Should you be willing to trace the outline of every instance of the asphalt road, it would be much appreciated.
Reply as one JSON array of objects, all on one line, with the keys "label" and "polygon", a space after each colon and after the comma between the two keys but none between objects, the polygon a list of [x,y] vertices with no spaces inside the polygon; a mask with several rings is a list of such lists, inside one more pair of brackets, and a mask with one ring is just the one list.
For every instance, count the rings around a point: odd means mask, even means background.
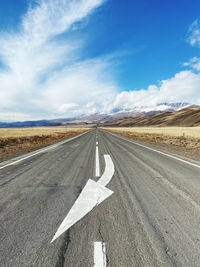
[{"label": "asphalt road", "polygon": [[[94,263],[94,242],[100,241],[104,242],[106,249],[107,266],[119,267],[146,266],[200,266],[200,167],[200,163],[177,156],[184,161],[177,160],[172,154],[167,155],[138,145],[123,138],[101,130],[94,130],[74,139],[37,154],[28,154],[26,159],[21,158],[0,164],[0,266],[5,267],[15,266],[23,267],[36,266],[49,267],[53,266],[82,267],[92,267]],[[89,178],[98,181],[95,177],[96,167],[96,133],[98,137],[98,143],[100,162],[100,175],[104,172],[105,164],[104,155],[109,154],[115,166],[114,176],[107,187],[115,193],[101,203],[52,243],[50,243],[55,233],[78,197]],[[10,164],[18,160],[14,165]]]}]

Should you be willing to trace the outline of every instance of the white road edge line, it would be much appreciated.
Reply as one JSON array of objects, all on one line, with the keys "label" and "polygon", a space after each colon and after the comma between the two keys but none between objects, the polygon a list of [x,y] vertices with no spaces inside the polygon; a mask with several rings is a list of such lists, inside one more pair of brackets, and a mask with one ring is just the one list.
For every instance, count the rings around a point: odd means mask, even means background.
[{"label": "white road edge line", "polygon": [[169,157],[177,160],[192,166],[200,169],[200,165],[198,165],[189,161],[185,160],[182,159],[177,157],[164,152],[162,152],[160,151],[149,147],[135,142],[121,137],[121,136],[116,135],[118,134],[114,134],[110,132],[109,132],[110,134],[120,138],[136,145],[147,149],[158,153]]},{"label": "white road edge line", "polygon": [[22,161],[32,157],[41,153],[45,153],[44,152],[57,147],[63,144],[71,141],[78,138],[78,137],[82,137],[81,136],[86,134],[89,132],[85,132],[85,133],[78,135],[74,137],[58,143],[54,145],[51,145],[46,148],[42,149],[40,149],[36,152],[35,153],[29,152],[32,153],[27,156],[21,158],[15,161],[11,161],[11,162],[3,166],[0,166],[0,170],[12,165],[14,165]]},{"label": "white road edge line", "polygon": [[94,242],[94,267],[106,267],[107,263],[106,260],[106,250],[105,243],[101,242]]},{"label": "white road edge line", "polygon": [[97,145],[96,147],[96,177],[99,177],[100,175],[100,169],[99,154],[99,149]]}]

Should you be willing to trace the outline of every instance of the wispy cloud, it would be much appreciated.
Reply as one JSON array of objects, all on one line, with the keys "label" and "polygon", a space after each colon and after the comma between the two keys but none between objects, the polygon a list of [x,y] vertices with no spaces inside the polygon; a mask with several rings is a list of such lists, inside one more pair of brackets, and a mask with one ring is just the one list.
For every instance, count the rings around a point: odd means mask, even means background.
[{"label": "wispy cloud", "polygon": [[[73,30],[74,25],[83,22],[94,10],[105,2],[104,0],[40,0],[36,2],[35,7],[28,10],[22,21],[20,31],[16,33],[0,33],[0,56],[5,68],[0,71],[0,82],[1,86],[0,95],[1,119],[4,119],[3,114],[19,114],[19,120],[28,117],[51,117],[66,113],[70,116],[73,108],[70,103],[75,103],[77,109],[76,113],[87,112],[87,105],[96,99],[98,103],[103,102],[116,92],[117,88],[111,74],[109,76],[108,65],[111,63],[109,58],[90,59],[82,62],[79,57],[82,44],[79,40],[75,40],[69,37],[62,38],[62,34]],[[75,30],[79,31],[77,25]],[[26,117],[21,115],[26,113]]]},{"label": "wispy cloud", "polygon": [[194,21],[189,28],[189,39],[188,37],[189,42],[192,46],[196,46],[200,47],[200,24],[198,19]]},{"label": "wispy cloud", "polygon": [[186,67],[189,67],[195,70],[200,71],[200,58],[196,57],[191,58],[187,63],[186,61],[183,65]]}]

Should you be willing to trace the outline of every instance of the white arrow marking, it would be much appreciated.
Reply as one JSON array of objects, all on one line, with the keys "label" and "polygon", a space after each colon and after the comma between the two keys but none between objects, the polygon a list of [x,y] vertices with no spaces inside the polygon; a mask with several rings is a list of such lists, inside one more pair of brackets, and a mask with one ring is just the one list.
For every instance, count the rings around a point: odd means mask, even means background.
[{"label": "white arrow marking", "polygon": [[112,178],[114,174],[114,165],[110,156],[111,155],[104,155],[104,156],[106,167],[104,172],[100,179],[99,178],[98,184],[101,184],[102,186],[106,186],[110,181]]},{"label": "white arrow marking", "polygon": [[[113,163],[111,164],[112,161],[109,155],[104,155],[106,166],[105,171],[103,175],[103,180],[101,185],[101,177],[98,182],[92,181],[94,180],[89,179],[78,198],[75,202],[68,214],[63,221],[59,227],[51,242],[51,243],[55,240],[63,233],[66,231],[73,225],[81,219],[95,207],[97,206],[106,199],[114,193],[114,192],[107,188],[103,185],[106,180],[106,184],[110,181],[112,177],[114,173],[114,167]],[[104,177],[107,175],[112,175],[111,177]],[[112,168],[112,172],[107,169]]]}]

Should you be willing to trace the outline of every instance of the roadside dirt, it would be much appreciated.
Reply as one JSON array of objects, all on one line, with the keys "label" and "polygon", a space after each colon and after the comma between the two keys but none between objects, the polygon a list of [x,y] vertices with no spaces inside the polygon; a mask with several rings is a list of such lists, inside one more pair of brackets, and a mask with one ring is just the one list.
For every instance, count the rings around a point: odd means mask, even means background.
[{"label": "roadside dirt", "polygon": [[29,152],[41,147],[42,147],[70,138],[88,131],[89,130],[81,130],[80,128],[80,131],[72,131],[65,133],[54,134],[48,135],[40,135],[42,136],[36,135],[28,137],[19,137],[15,138],[11,137],[7,138],[0,138],[0,161],[3,161],[8,159],[12,157],[18,156],[24,153],[25,152]]}]

